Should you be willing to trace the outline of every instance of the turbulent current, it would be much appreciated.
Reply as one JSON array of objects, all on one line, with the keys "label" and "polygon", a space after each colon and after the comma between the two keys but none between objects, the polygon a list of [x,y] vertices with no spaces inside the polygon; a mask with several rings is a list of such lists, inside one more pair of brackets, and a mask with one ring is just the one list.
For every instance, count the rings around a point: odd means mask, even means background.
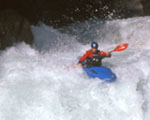
[{"label": "turbulent current", "polygon": [[[38,26],[30,26],[34,35],[35,43],[32,47],[24,43],[21,43],[13,46],[0,53],[0,120],[149,120],[150,118],[150,61],[150,17],[138,17],[136,18],[108,21],[102,22],[98,21],[86,21],[82,23],[78,23],[59,29],[55,29],[42,23]],[[77,61],[76,60],[77,57],[82,55],[85,51],[89,49],[91,41],[96,41],[99,45],[99,49],[105,51],[110,51],[118,45],[122,43],[129,43],[129,46],[127,50],[120,52],[114,52],[111,58],[107,58],[103,60],[103,65],[112,69],[112,70],[117,76],[117,81],[113,83],[103,83],[98,79],[93,79],[88,77],[81,68],[73,67]]]}]

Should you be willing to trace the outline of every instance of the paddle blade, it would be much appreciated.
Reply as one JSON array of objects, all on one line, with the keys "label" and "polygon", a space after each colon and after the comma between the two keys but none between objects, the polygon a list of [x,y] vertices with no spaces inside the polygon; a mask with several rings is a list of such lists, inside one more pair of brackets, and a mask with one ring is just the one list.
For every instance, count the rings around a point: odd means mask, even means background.
[{"label": "paddle blade", "polygon": [[128,46],[128,43],[124,43],[119,45],[111,52],[116,52],[119,51],[117,52],[125,50]]}]

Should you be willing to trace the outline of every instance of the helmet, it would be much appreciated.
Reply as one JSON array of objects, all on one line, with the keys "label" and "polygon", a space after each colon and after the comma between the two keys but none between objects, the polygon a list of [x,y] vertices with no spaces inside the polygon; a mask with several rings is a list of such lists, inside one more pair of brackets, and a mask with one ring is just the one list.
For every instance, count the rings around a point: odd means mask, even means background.
[{"label": "helmet", "polygon": [[97,49],[98,48],[98,44],[96,42],[92,42],[91,46],[92,48],[96,48]]}]

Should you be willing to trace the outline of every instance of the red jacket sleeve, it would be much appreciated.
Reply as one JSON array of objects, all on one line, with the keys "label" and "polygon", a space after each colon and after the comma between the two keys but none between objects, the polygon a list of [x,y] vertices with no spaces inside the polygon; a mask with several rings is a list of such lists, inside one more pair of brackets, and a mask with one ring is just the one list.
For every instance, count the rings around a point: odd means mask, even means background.
[{"label": "red jacket sleeve", "polygon": [[89,51],[85,51],[87,52],[85,53],[84,54],[79,60],[79,63],[83,62],[89,55],[90,54]]}]

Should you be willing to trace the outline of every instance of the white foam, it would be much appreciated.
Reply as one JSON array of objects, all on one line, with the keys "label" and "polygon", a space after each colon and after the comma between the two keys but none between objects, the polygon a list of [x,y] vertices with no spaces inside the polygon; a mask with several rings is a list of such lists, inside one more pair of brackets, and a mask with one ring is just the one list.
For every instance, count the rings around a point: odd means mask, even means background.
[{"label": "white foam", "polygon": [[32,30],[36,41],[35,44],[36,49],[29,46],[24,43],[22,43],[16,46],[12,47],[1,53],[0,60],[0,120],[93,120],[149,120],[150,104],[149,106],[150,96],[149,92],[150,84],[149,80],[150,78],[150,69],[149,58],[150,54],[148,53],[150,48],[147,44],[149,35],[149,17],[143,18],[135,18],[123,20],[108,21],[103,29],[99,28],[100,35],[103,35],[103,44],[97,35],[97,41],[103,45],[101,49],[108,50],[112,49],[117,45],[123,42],[129,42],[129,47],[126,51],[118,53],[114,53],[110,59],[106,59],[103,61],[106,66],[111,68],[116,74],[118,78],[116,82],[109,84],[103,84],[97,79],[88,78],[80,68],[73,68],[71,67],[77,56],[81,55],[89,46],[89,44],[83,45],[77,41],[75,37],[70,35],[61,33],[48,26],[42,24],[40,27],[32,26]]}]

